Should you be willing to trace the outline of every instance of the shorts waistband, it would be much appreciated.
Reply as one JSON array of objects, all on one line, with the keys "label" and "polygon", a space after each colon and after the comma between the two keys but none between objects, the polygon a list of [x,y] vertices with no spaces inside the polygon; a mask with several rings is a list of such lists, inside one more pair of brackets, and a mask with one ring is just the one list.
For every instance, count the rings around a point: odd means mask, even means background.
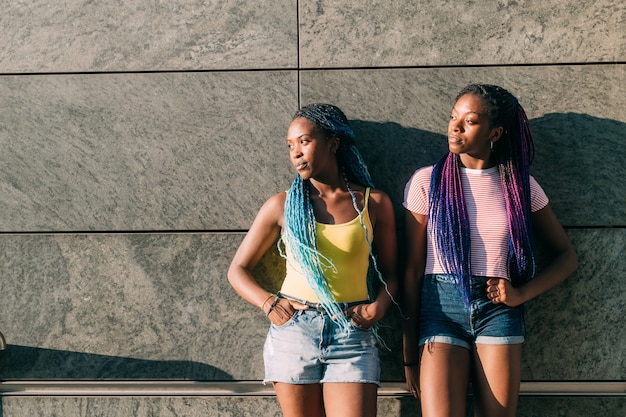
[{"label": "shorts waistband", "polygon": [[[307,300],[299,299],[295,297],[284,294],[280,292],[277,295],[282,298],[284,298],[307,306],[320,312],[324,312],[325,310],[322,304],[320,303],[311,302]],[[335,303],[341,310],[345,310],[349,308],[357,305],[369,303],[369,300],[359,300],[361,301],[347,302],[339,302]]]}]

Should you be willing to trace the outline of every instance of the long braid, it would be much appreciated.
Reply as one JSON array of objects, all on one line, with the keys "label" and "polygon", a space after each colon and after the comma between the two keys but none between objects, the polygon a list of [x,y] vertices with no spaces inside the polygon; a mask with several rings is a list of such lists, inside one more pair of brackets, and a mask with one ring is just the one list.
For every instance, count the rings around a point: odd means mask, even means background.
[{"label": "long braid", "polygon": [[470,260],[471,248],[469,224],[467,211],[465,206],[459,167],[460,165],[458,156],[452,153],[448,153],[435,164],[431,177],[431,185],[429,194],[429,233],[434,234],[438,252],[440,254],[444,270],[460,279],[459,283],[466,305],[469,305],[470,298],[471,258]]},{"label": "long braid", "polygon": [[[344,316],[337,306],[330,290],[329,285],[323,273],[323,269],[335,269],[333,262],[317,250],[315,221],[313,209],[309,196],[309,181],[303,181],[301,177],[297,176],[288,190],[284,208],[285,230],[281,237],[297,265],[299,265],[306,277],[309,284],[314,291],[319,301],[331,316],[337,315]],[[289,262],[279,243],[278,247],[281,255]]]},{"label": "long braid", "polygon": [[499,166],[507,208],[510,233],[508,265],[511,279],[514,285],[526,282],[534,276],[536,266],[533,251],[532,228],[530,218],[531,214],[530,201],[530,176],[529,169],[534,157],[534,145],[527,117],[524,110],[515,97],[511,96],[512,100],[512,124],[507,135],[501,139],[498,148],[500,162]]},{"label": "long braid", "polygon": [[[281,256],[288,260],[286,255],[281,249],[281,240],[288,247],[295,261],[299,265],[309,284],[314,291],[320,303],[329,315],[346,331],[352,330],[348,319],[336,302],[324,273],[325,269],[337,270],[331,260],[320,253],[317,247],[316,224],[312,205],[309,196],[310,181],[304,181],[298,174],[288,191],[284,209],[285,227],[278,245]],[[337,136],[341,141],[337,152],[337,159],[352,198],[353,204],[359,216],[360,224],[364,228],[370,251],[370,267],[368,271],[368,290],[371,301],[375,296],[374,275],[387,288],[382,276],[377,266],[368,230],[363,221],[362,212],[357,206],[355,196],[348,183],[352,181],[363,186],[373,188],[373,183],[366,165],[355,143],[355,137],[346,117],[340,109],[330,104],[311,104],[297,111],[292,119],[303,117],[314,122],[329,137]]]},{"label": "long braid", "polygon": [[[473,84],[466,87],[456,96],[457,100],[467,93],[480,98],[490,114],[491,126],[503,126],[503,135],[499,141],[494,143],[493,157],[498,167],[505,201],[509,231],[508,271],[513,284],[517,285],[531,279],[535,272],[535,259],[533,253],[530,200],[530,178],[529,169],[534,157],[534,144],[526,114],[516,98],[506,90],[498,86]],[[470,240],[466,209],[461,186],[459,156],[449,153],[435,164],[431,180],[429,218],[430,232],[435,234],[438,248],[444,268],[447,272],[460,278],[460,287],[467,305],[469,305],[469,282],[471,277]]]}]

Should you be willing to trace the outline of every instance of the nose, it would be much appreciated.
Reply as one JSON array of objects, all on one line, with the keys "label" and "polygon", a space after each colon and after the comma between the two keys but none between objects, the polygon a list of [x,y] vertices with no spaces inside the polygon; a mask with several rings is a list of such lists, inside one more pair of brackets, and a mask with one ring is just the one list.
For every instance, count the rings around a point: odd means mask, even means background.
[{"label": "nose", "polygon": [[462,131],[462,123],[460,119],[455,119],[457,120],[451,119],[450,118],[449,125],[449,131],[455,132]]},{"label": "nose", "polygon": [[293,159],[297,159],[298,157],[302,156],[302,153],[299,145],[298,144],[294,144],[291,148],[290,151],[290,155]]}]

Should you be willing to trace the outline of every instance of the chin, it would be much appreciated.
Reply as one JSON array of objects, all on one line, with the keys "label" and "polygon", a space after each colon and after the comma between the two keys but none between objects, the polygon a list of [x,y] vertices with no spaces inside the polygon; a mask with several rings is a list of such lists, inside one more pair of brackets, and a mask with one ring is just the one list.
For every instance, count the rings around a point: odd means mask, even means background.
[{"label": "chin", "polygon": [[302,179],[306,181],[311,179],[311,175],[309,173],[303,172],[297,172],[297,173]]}]

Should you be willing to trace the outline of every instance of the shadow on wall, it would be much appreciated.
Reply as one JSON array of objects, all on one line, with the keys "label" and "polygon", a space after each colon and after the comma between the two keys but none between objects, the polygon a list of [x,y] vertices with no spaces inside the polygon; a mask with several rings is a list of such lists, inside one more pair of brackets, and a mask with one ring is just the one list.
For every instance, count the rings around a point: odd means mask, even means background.
[{"label": "shadow on wall", "polygon": [[[547,115],[531,120],[537,148],[537,156],[532,172],[547,192],[560,219],[567,226],[626,225],[626,194],[623,189],[626,173],[623,142],[626,123],[579,114],[565,113]],[[221,370],[207,364],[189,361],[147,360],[14,345],[9,345],[7,350],[0,354],[0,379],[106,379],[233,380],[232,376]],[[383,123],[355,120],[352,124],[357,136],[359,145],[377,186],[389,193],[396,206],[398,216],[404,216],[401,205],[405,183],[417,168],[434,163],[447,151],[445,135],[402,126],[393,122]],[[396,310],[389,317],[389,326],[382,329],[384,339],[392,350],[381,355],[384,382],[402,380],[400,318]],[[275,253],[270,253],[260,266],[259,279],[268,288],[277,289],[284,274],[284,261]],[[551,324],[561,309],[573,310],[580,307],[580,301],[563,300],[562,304],[546,306],[541,312],[540,321]],[[551,350],[550,342],[538,339],[533,349],[537,351]],[[598,359],[596,351],[575,352],[576,357]],[[585,280],[572,280],[572,285],[578,285]],[[398,228],[403,229],[403,222],[398,222]],[[250,327],[240,327],[249,333]],[[593,333],[595,326],[588,326]],[[599,302],[598,309],[605,308]],[[407,408],[405,415],[411,415]]]},{"label": "shadow on wall", "polygon": [[[567,381],[603,379],[602,370],[619,369],[620,361],[618,337],[606,337],[609,332],[619,327],[618,318],[609,321],[605,317],[615,317],[615,306],[620,304],[618,294],[607,299],[594,298],[596,282],[602,282],[602,278],[593,273],[614,274],[622,264],[613,261],[607,270],[593,266],[600,258],[605,266],[608,260],[601,253],[609,250],[611,259],[621,256],[614,250],[619,244],[602,248],[603,240],[593,238],[600,235],[608,243],[617,233],[607,234],[605,227],[626,225],[626,149],[623,145],[626,128],[625,122],[572,113],[552,113],[530,120],[537,153],[530,171],[545,190],[560,221],[566,227],[582,228],[576,236],[584,236],[594,242],[592,247],[584,238],[580,259],[582,263],[575,275],[560,286],[529,304],[528,318],[529,332],[523,359],[523,377],[532,380],[560,379]],[[396,123],[380,123],[353,119],[352,124],[357,136],[358,145],[369,167],[375,184],[389,194],[394,204],[398,218],[399,240],[403,242],[404,212],[402,206],[404,186],[416,169],[435,163],[447,150],[446,135],[402,126]],[[383,337],[393,351],[381,351],[382,376],[385,381],[402,380],[400,318],[393,310],[388,318],[392,327],[383,329]],[[401,403],[400,416],[416,415],[414,402],[404,399]],[[567,339],[571,335],[572,349],[565,350],[555,341]],[[578,344],[575,340],[582,337],[594,343]],[[594,314],[585,313],[591,306],[596,310]],[[611,377],[620,377],[619,371],[613,371]],[[580,317],[579,322],[572,321],[572,317]]]},{"label": "shadow on wall", "polygon": [[[622,143],[626,132],[626,124],[619,121],[599,118],[583,114],[569,113],[551,113],[530,121],[536,148],[536,157],[532,167],[532,173],[543,187],[550,198],[552,206],[564,225],[589,226],[606,226],[626,224],[626,151]],[[402,203],[405,184],[417,168],[435,163],[447,150],[446,135],[403,126],[392,122],[382,123],[359,120],[351,120],[352,125],[357,137],[358,145],[368,165],[375,184],[389,194],[394,204],[399,218],[403,212]],[[447,127],[442,125],[441,132],[445,132]],[[403,224],[399,222],[398,227],[402,228]]]},{"label": "shadow on wall", "polygon": [[626,149],[623,144],[626,133],[626,123],[609,119],[602,119],[584,114],[568,113],[552,113],[530,121],[536,144],[537,154],[532,170],[551,199],[551,204],[565,225],[580,226],[622,226],[626,224]]},{"label": "shadow on wall", "polygon": [[444,135],[413,128],[409,128],[393,122],[380,123],[360,120],[350,121],[357,138],[357,145],[370,170],[375,186],[388,193],[395,205],[396,213],[401,213],[404,188],[406,183],[417,168],[433,164],[447,151],[447,143]]},{"label": "shadow on wall", "polygon": [[232,376],[221,370],[209,365],[192,361],[152,360],[146,360],[59,350],[47,349],[15,345],[8,345],[6,350],[0,353],[0,376],[2,380],[55,379],[66,379],[135,380],[139,379],[154,380],[233,380]]}]

